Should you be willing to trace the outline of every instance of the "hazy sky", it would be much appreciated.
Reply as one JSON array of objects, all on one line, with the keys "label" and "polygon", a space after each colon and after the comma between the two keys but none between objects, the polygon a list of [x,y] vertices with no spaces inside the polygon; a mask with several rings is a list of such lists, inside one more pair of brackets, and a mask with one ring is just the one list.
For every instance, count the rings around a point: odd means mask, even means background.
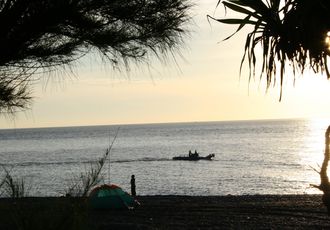
[{"label": "hazy sky", "polygon": [[[152,60],[149,65],[132,66],[130,73],[114,71],[108,66],[100,61],[94,61],[95,57],[91,57],[75,67],[76,72],[75,76],[59,72],[54,76],[45,76],[42,81],[33,87],[34,102],[31,110],[16,115],[15,118],[7,117],[0,117],[0,128],[50,127],[55,126],[97,125],[143,123],[206,121],[262,119],[325,117],[330,116],[330,82],[324,77],[313,74],[306,74],[302,77],[298,75],[294,87],[292,78],[288,76],[284,86],[283,101],[279,102],[279,87],[277,86],[266,91],[263,80],[257,79],[248,83],[248,73],[246,68],[240,79],[239,74],[239,67],[243,51],[246,32],[241,33],[226,42],[220,41],[236,30],[236,27],[225,26],[215,22],[208,23],[205,15],[214,13],[217,0],[202,0],[196,5],[193,12],[195,24],[191,26],[193,31],[181,53],[183,58],[177,55],[176,62],[171,59],[166,63],[161,63],[156,60]],[[224,16],[224,11],[221,6],[216,12],[216,16]]]}]

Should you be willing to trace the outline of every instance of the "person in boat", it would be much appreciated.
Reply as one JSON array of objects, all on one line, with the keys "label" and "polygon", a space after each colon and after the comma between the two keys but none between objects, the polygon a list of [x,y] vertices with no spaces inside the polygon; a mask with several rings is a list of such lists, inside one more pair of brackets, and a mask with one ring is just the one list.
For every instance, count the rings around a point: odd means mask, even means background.
[{"label": "person in boat", "polygon": [[192,155],[192,153],[190,149],[189,151],[189,157],[193,156]]},{"label": "person in boat", "polygon": [[199,155],[195,149],[194,155],[193,153],[193,157],[199,157]]}]

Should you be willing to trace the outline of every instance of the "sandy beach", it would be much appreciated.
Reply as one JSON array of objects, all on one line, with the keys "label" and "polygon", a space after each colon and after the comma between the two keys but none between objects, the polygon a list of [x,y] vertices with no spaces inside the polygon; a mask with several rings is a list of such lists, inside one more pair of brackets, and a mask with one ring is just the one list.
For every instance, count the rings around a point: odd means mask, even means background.
[{"label": "sandy beach", "polygon": [[296,195],[294,196],[289,196],[226,196],[206,197],[166,196],[140,197],[141,207],[133,212],[124,212],[98,213],[102,220],[104,216],[111,216],[111,218],[103,223],[104,229],[108,226],[114,228],[121,229],[125,227],[131,227],[131,229],[323,229],[330,229],[330,219],[327,215],[326,210],[321,201],[321,196]]},{"label": "sandy beach", "polygon": [[[131,210],[96,210],[84,209],[84,201],[71,198],[25,198],[20,201],[7,199],[0,199],[1,215],[3,219],[0,223],[0,229],[42,229],[46,227],[50,229],[170,229],[330,229],[330,219],[325,208],[322,203],[320,195],[249,195],[245,196],[209,196],[205,197],[189,196],[141,196],[137,197],[141,204],[138,208]],[[62,217],[61,221],[55,221],[60,216]],[[59,203],[69,205],[64,207]]]}]

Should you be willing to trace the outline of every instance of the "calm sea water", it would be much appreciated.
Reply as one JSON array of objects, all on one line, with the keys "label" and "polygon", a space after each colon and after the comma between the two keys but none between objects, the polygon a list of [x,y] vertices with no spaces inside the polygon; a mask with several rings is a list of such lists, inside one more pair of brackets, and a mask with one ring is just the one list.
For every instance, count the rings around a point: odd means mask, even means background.
[{"label": "calm sea water", "polygon": [[[168,194],[185,195],[212,195],[273,194],[289,194],[318,193],[318,190],[310,188],[310,184],[319,184],[319,175],[312,169],[317,167],[322,161],[324,146],[324,132],[330,122],[311,120],[269,120],[261,121],[212,122],[135,125],[121,125],[118,136],[111,151],[110,160],[103,169],[103,177],[105,183],[111,182],[119,185],[129,191],[131,174],[136,174],[137,194],[142,195]],[[63,194],[72,181],[79,177],[80,173],[85,172],[90,168],[90,164],[100,158],[114,136],[119,126],[95,126],[83,127],[0,130],[0,163],[12,172],[14,176],[24,178],[30,196],[58,196]],[[200,161],[196,162],[176,161],[170,160],[173,156],[187,154],[189,150],[198,150],[202,156],[214,152],[216,156],[215,161]],[[4,175],[0,170],[0,176]]]}]

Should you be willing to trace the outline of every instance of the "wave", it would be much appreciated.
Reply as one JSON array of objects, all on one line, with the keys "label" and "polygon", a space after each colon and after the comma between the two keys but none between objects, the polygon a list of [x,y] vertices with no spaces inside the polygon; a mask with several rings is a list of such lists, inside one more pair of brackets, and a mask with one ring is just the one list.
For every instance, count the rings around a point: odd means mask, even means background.
[{"label": "wave", "polygon": [[[81,165],[90,164],[94,164],[98,163],[98,160],[86,160],[84,161],[58,161],[38,162],[16,162],[12,163],[0,164],[1,167],[23,167],[38,166],[57,165],[76,165],[83,164]],[[110,163],[117,163],[115,164],[126,163],[145,162],[157,162],[166,161],[170,161],[173,159],[167,158],[150,158],[146,157],[148,158],[132,159],[110,160]]]},{"label": "wave", "polygon": [[110,163],[121,163],[138,162],[153,162],[153,161],[157,162],[164,161],[170,161],[173,159],[167,158],[151,158],[145,157],[147,158],[133,159],[128,159],[118,160],[110,161]]}]

